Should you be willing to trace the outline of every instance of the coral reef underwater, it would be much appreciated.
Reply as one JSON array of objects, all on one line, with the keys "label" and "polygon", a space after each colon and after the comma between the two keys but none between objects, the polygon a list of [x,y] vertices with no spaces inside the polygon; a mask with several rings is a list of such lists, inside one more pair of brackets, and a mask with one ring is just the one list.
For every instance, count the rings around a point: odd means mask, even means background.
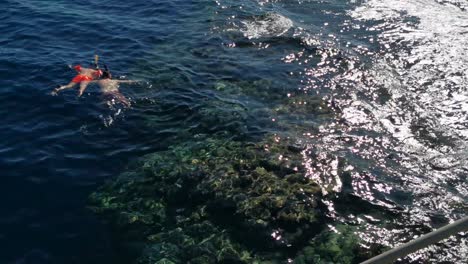
[{"label": "coral reef underwater", "polygon": [[194,142],[188,142],[172,147],[168,150],[147,155],[134,164],[132,169],[124,173],[114,181],[108,183],[91,196],[92,210],[110,219],[114,226],[123,236],[122,240],[139,244],[136,263],[282,263],[288,260],[298,263],[321,263],[325,262],[354,263],[359,257],[359,240],[350,227],[343,226],[332,232],[326,225],[326,210],[321,202],[322,192],[316,182],[304,176],[303,149],[287,139],[281,139],[277,136],[270,136],[258,143],[247,143],[209,138]]}]

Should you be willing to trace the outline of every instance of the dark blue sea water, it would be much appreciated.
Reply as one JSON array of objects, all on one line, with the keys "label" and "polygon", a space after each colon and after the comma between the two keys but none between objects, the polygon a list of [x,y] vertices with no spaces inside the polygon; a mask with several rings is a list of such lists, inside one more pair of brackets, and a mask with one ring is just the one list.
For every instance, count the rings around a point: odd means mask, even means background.
[{"label": "dark blue sea water", "polygon": [[[392,246],[466,215],[468,196],[466,176],[468,172],[468,93],[467,2],[456,0],[379,1],[303,0],[292,1],[244,0],[173,0],[131,1],[1,0],[0,5],[0,223],[0,263],[120,263],[119,252],[108,226],[86,208],[88,195],[123,171],[130,163],[145,154],[165,149],[174,143],[193,140],[198,135],[224,135],[237,140],[252,140],[266,133],[286,135],[325,155],[323,174],[311,171],[307,176],[315,179],[325,188],[336,180],[333,173],[335,159],[342,158],[348,160],[351,178],[333,188],[346,189],[368,209],[359,212],[360,205],[330,203],[330,214],[336,222],[359,223],[368,228],[361,237]],[[121,92],[132,100],[132,107],[108,106],[96,86],[91,85],[82,97],[78,98],[76,89],[62,92],[57,97],[49,94],[56,85],[68,83],[75,74],[67,65],[74,64],[90,65],[96,53],[117,78],[140,80],[136,85],[121,85]],[[322,118],[318,115],[292,116],[277,111],[277,101],[300,95],[316,97],[335,109],[334,118]],[[468,254],[466,235],[414,255],[406,261],[459,262]],[[256,90],[249,94],[229,90],[230,85],[258,83]],[[399,219],[386,222],[386,214],[399,213]],[[210,113],[213,109],[223,114],[214,118]]]}]

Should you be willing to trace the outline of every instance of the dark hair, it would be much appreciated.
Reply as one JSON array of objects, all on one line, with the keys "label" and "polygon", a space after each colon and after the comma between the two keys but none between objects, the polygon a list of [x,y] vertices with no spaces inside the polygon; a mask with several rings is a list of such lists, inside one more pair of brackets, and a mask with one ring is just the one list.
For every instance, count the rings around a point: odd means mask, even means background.
[{"label": "dark hair", "polygon": [[103,71],[102,77],[100,78],[105,79],[109,78],[109,80],[112,76],[110,72],[111,71]]},{"label": "dark hair", "polygon": [[109,80],[112,76],[109,69],[108,68],[106,64],[104,64],[104,68],[105,70],[103,72],[102,78],[104,79],[109,78]]}]

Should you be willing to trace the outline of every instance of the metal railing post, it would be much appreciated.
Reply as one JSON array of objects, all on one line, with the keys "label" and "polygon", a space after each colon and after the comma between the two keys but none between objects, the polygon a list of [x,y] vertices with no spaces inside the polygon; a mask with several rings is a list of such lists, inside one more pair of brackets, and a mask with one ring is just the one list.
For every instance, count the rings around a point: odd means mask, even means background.
[{"label": "metal railing post", "polygon": [[420,237],[416,239],[392,249],[361,263],[362,264],[378,264],[391,263],[399,258],[405,257],[409,254],[418,250],[426,247],[429,245],[434,244],[443,239],[456,234],[460,232],[468,231],[468,216],[463,218]]}]

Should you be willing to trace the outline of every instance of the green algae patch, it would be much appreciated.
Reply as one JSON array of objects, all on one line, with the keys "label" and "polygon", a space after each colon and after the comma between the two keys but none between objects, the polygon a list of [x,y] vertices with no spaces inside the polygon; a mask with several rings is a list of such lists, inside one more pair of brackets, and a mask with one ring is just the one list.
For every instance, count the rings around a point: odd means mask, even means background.
[{"label": "green algae patch", "polygon": [[287,139],[271,136],[259,143],[243,143],[230,140],[208,139],[176,145],[167,150],[147,155],[134,164],[133,168],[91,195],[91,209],[111,222],[121,238],[139,245],[136,263],[280,263],[297,255],[311,246],[310,241],[323,230],[326,217],[320,202],[322,194],[321,187],[314,181],[306,177],[306,169],[303,164],[304,148],[295,144]]},{"label": "green algae patch", "polygon": [[340,263],[344,264],[357,263],[362,261],[360,254],[359,240],[357,236],[356,236],[352,227],[344,225],[338,225],[335,231],[327,230],[324,231],[312,239],[306,247],[305,246],[294,260],[293,264],[308,264],[331,263]]}]

